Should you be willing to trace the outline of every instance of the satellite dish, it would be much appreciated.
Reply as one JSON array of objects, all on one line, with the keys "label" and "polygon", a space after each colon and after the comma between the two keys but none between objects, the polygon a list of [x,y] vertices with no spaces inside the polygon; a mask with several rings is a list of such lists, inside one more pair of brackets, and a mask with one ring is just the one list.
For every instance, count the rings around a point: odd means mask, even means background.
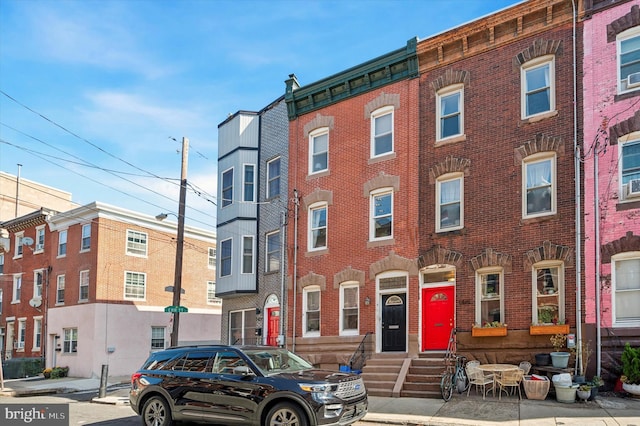
[{"label": "satellite dish", "polygon": [[23,237],[22,240],[22,244],[25,245],[30,246],[34,244],[34,242],[33,238],[29,237]]},{"label": "satellite dish", "polygon": [[32,298],[29,302],[30,306],[31,306],[35,308],[41,306],[42,302],[41,298]]}]

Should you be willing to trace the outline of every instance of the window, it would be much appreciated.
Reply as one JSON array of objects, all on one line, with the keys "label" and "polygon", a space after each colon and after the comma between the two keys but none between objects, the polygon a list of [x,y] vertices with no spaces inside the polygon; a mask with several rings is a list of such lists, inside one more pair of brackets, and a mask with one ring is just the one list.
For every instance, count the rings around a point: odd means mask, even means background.
[{"label": "window", "polygon": [[554,58],[549,56],[545,56],[530,61],[522,66],[521,70],[522,98],[522,108],[521,113],[523,119],[555,110],[555,81]]},{"label": "window", "polygon": [[445,88],[438,93],[436,99],[436,106],[437,120],[436,122],[437,140],[440,140],[463,134],[463,104],[464,94],[462,85],[453,85],[455,86]]},{"label": "window", "polygon": [[33,346],[33,350],[38,350],[41,348],[42,332],[42,318],[40,317],[36,317],[38,318],[34,318],[34,327]]},{"label": "window", "polygon": [[320,336],[320,289],[316,286],[310,286],[303,289],[303,336]]},{"label": "window", "polygon": [[254,256],[253,257],[254,250],[254,236],[243,236],[243,246],[242,269],[242,274],[253,274]]},{"label": "window", "polygon": [[221,261],[220,276],[231,276],[232,256],[232,239],[228,239],[220,242],[221,247]]},{"label": "window", "polygon": [[16,303],[20,301],[21,294],[22,278],[22,274],[14,274],[13,279],[13,294],[12,303]]},{"label": "window", "polygon": [[243,182],[243,202],[253,202],[255,199],[255,183],[254,178],[255,172],[255,165],[249,165],[244,165]]},{"label": "window", "polygon": [[266,272],[272,272],[280,270],[280,233],[277,231],[266,235]]},{"label": "window", "polygon": [[23,242],[24,234],[25,233],[21,232],[15,234],[15,247],[14,258],[18,258],[22,257],[23,253]]},{"label": "window", "polygon": [[0,288],[0,315],[2,314],[3,310],[3,289]]},{"label": "window", "polygon": [[73,353],[77,352],[77,347],[78,333],[77,328],[67,328],[63,330],[63,353]]},{"label": "window", "polygon": [[84,301],[88,300],[89,296],[89,282],[90,278],[88,269],[80,272],[80,278],[79,283],[80,281],[79,294],[79,299],[80,301]]},{"label": "window", "polygon": [[56,297],[56,304],[64,304],[65,281],[65,275],[59,275],[57,276]]},{"label": "window", "polygon": [[37,270],[35,271],[34,272],[34,289],[33,297],[36,298],[41,298],[42,296],[42,291],[44,278],[44,274],[43,270]]},{"label": "window", "polygon": [[281,163],[280,158],[276,158],[267,162],[267,199],[272,198],[280,194],[280,174],[281,176],[280,165]]},{"label": "window", "polygon": [[346,283],[341,285],[340,302],[341,315],[340,318],[340,327],[341,335],[358,335],[359,301],[359,287],[357,283]]},{"label": "window", "polygon": [[461,174],[454,177],[449,176],[438,180],[436,184],[436,232],[455,230],[463,228],[464,224],[463,219],[463,178]]},{"label": "window", "polygon": [[542,153],[531,156],[523,162],[524,189],[523,190],[523,209],[524,217],[534,217],[551,214],[555,213],[556,206],[555,193],[555,156],[548,153]]},{"label": "window", "polygon": [[501,268],[486,268],[477,270],[476,277],[476,324],[482,325],[498,321],[504,324],[504,308],[503,285],[503,272]]},{"label": "window", "polygon": [[157,350],[161,350],[165,348],[165,327],[161,327],[151,326],[151,350],[153,351]]},{"label": "window", "polygon": [[636,27],[623,32],[619,35],[617,41],[619,86],[619,91],[622,92],[640,89],[640,27]]},{"label": "window", "polygon": [[5,261],[4,253],[0,253],[0,274],[3,274],[4,272],[4,259]]},{"label": "window", "polygon": [[636,198],[640,195],[640,189],[635,181],[633,186],[630,181],[640,180],[640,133],[634,133],[625,141],[619,144],[622,154],[620,171],[621,175],[621,180],[623,191],[623,199]]},{"label": "window", "polygon": [[613,300],[612,300],[614,320],[614,324],[618,326],[624,326],[629,325],[638,326],[640,323],[640,312],[638,308],[640,305],[640,251],[620,253],[612,257],[612,288]]},{"label": "window", "polygon": [[390,238],[393,236],[393,215],[392,211],[393,201],[393,194],[391,190],[386,189],[372,193],[370,199],[371,206],[370,207],[371,216],[370,227],[370,239],[372,240]]},{"label": "window", "polygon": [[59,257],[66,256],[67,250],[67,230],[62,230],[58,232],[58,249],[57,254]]},{"label": "window", "polygon": [[532,269],[533,277],[533,312],[532,324],[547,324],[564,323],[565,319],[564,304],[564,276],[563,265],[560,263],[551,263],[548,262],[535,264]]},{"label": "window", "polygon": [[309,137],[310,143],[309,154],[310,152],[309,165],[309,174],[312,174],[328,170],[328,147],[329,139],[328,128],[322,128],[310,133]]},{"label": "window", "polygon": [[208,268],[211,269],[215,269],[216,263],[216,248],[211,248],[210,246],[208,249]]},{"label": "window", "polygon": [[309,210],[309,226],[308,249],[309,251],[327,248],[327,205],[323,203],[319,205],[311,206]]},{"label": "window", "polygon": [[18,334],[17,349],[20,350],[24,350],[25,346],[26,334],[26,319],[22,318],[18,320]]},{"label": "window", "polygon": [[36,228],[36,241],[35,252],[41,252],[44,250],[45,236],[45,229],[44,225]]},{"label": "window", "polygon": [[91,243],[91,224],[84,224],[82,227],[81,251],[85,251],[90,249]]},{"label": "window", "polygon": [[146,293],[146,288],[145,284],[146,278],[146,274],[142,273],[132,272],[125,272],[125,290],[124,295],[125,299],[138,299],[140,300],[145,299]]},{"label": "window", "polygon": [[257,342],[255,334],[256,324],[256,309],[250,309],[248,310],[229,312],[229,344],[233,345],[256,344]]},{"label": "window", "polygon": [[222,180],[222,207],[225,207],[233,203],[233,168],[223,171]]},{"label": "window", "polygon": [[147,256],[147,234],[145,233],[131,230],[127,230],[127,243],[126,252],[128,255],[141,256]]},{"label": "window", "polygon": [[207,281],[207,304],[216,305],[222,305],[222,299],[216,297],[216,285],[215,281]]},{"label": "window", "polygon": [[393,141],[394,111],[393,107],[384,107],[372,113],[371,118],[371,133],[372,137],[371,150],[371,157],[375,157],[393,152],[394,147]]}]

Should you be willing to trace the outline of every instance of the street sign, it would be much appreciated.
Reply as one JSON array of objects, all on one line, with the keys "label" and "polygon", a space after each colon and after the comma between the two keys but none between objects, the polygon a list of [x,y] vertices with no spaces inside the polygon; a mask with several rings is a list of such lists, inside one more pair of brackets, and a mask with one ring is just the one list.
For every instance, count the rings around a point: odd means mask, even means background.
[{"label": "street sign", "polygon": [[164,308],[164,312],[173,313],[184,313],[188,312],[188,311],[187,307],[181,306],[168,306]]}]

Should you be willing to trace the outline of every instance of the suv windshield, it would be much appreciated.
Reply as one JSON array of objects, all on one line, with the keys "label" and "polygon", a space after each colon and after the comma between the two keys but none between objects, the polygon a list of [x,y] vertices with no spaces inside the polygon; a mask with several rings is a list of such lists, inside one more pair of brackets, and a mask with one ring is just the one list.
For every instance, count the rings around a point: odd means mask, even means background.
[{"label": "suv windshield", "polygon": [[264,375],[270,375],[285,372],[297,372],[311,369],[314,367],[304,359],[285,349],[279,348],[262,348],[245,350],[244,352],[256,365]]}]

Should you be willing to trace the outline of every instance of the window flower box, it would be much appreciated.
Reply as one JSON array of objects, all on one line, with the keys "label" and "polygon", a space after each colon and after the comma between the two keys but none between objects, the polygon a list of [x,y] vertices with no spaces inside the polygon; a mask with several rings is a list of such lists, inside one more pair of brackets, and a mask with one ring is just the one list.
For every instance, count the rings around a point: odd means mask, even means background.
[{"label": "window flower box", "polygon": [[472,327],[472,337],[498,337],[507,335],[507,326],[501,326],[499,327]]},{"label": "window flower box", "polygon": [[570,330],[569,329],[569,324],[549,324],[545,325],[530,325],[530,335],[545,335],[564,334],[568,334]]}]

